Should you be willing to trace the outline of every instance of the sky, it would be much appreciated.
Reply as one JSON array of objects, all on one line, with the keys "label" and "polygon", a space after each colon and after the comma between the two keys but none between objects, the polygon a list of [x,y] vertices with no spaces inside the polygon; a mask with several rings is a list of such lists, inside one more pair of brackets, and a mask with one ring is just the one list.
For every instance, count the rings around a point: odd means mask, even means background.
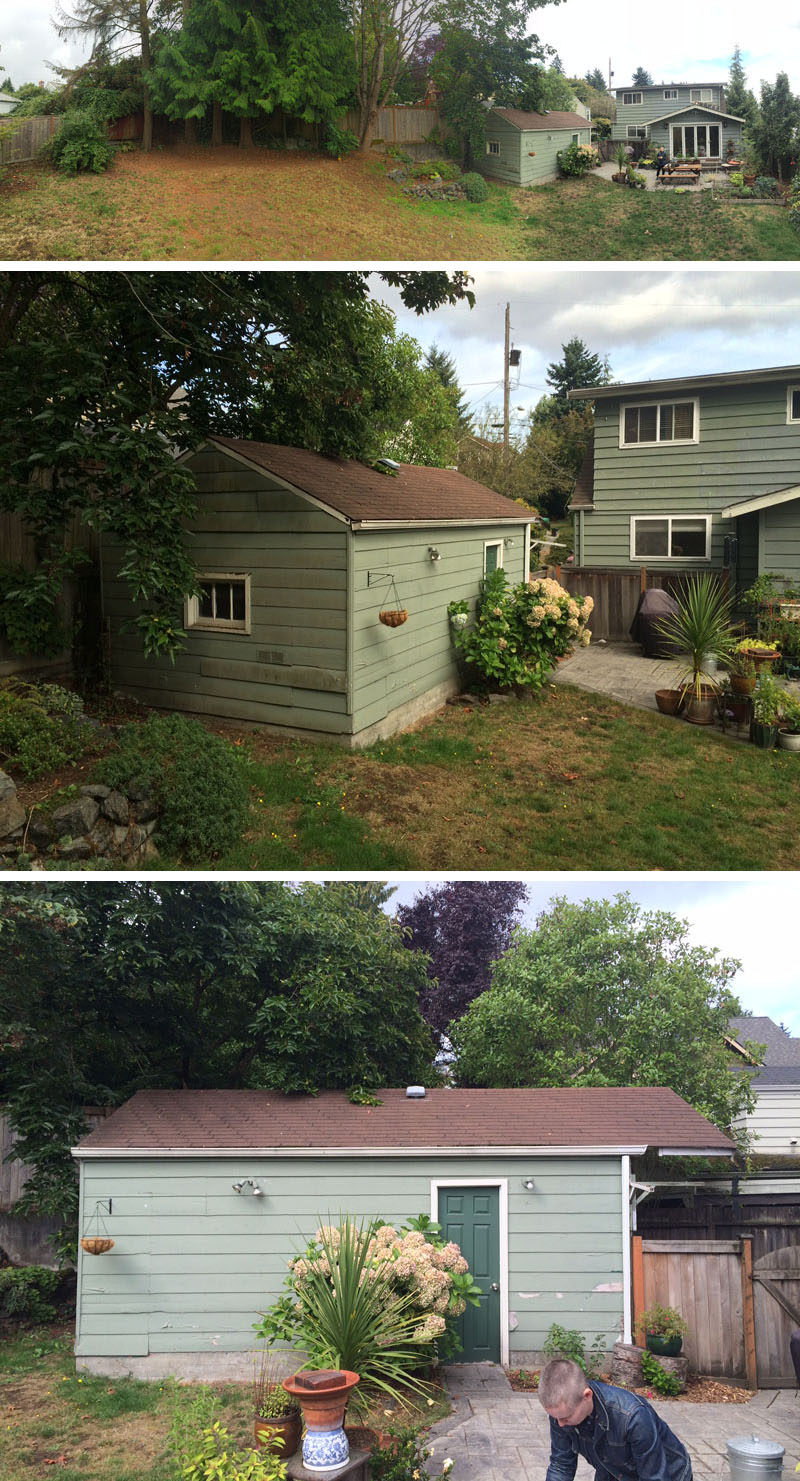
[{"label": "sky", "polygon": [[[625,891],[645,910],[666,910],[688,923],[691,944],[717,949],[722,956],[735,958],[743,964],[730,985],[746,1011],[770,1017],[800,1037],[800,955],[797,944],[798,876],[792,873],[732,876],[601,874],[578,876],[572,874],[523,876],[529,886],[529,900],[522,923],[528,928],[556,895],[574,902],[586,899],[611,899]],[[385,876],[396,891],[387,907],[392,912],[398,903],[409,903],[433,881]],[[448,876],[436,876],[436,884]]]},{"label": "sky", "polygon": [[578,335],[596,355],[609,358],[612,380],[627,381],[800,363],[800,273],[796,266],[745,269],[644,266],[640,268],[543,267],[526,263],[470,266],[477,303],[472,310],[464,303],[418,317],[404,308],[397,293],[373,279],[373,292],[396,311],[398,326],[427,348],[434,342],[453,357],[464,396],[477,418],[502,402],[504,313],[507,301],[511,307],[511,343],[522,350],[518,380],[512,379],[511,411],[520,422],[548,389],[545,378],[548,364],[561,358],[563,343]]},{"label": "sky", "polygon": [[[610,52],[614,87],[628,83],[636,66],[644,66],[657,81],[726,81],[735,43],[739,43],[750,86],[758,96],[761,78],[773,81],[778,70],[788,70],[794,92],[800,91],[800,13],[793,0],[762,0],[756,10],[748,0],[728,0],[722,11],[717,4],[698,8],[692,0],[673,0],[667,14],[646,6],[630,12],[613,12],[591,0],[566,0],[559,4],[549,3],[534,12],[530,28],[557,51],[568,75],[581,75],[597,66],[607,75]],[[26,81],[54,81],[46,62],[75,66],[86,54],[73,44],[59,41],[51,23],[57,0],[31,0],[13,7],[7,0],[3,10],[14,19],[0,30],[0,76],[10,75],[15,87]]]}]

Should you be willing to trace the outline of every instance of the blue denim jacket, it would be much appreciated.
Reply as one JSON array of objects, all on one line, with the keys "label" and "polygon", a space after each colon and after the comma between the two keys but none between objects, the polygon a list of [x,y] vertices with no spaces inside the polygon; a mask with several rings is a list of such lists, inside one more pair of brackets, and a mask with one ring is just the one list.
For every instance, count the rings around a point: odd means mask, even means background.
[{"label": "blue denim jacket", "polygon": [[587,1383],[594,1395],[594,1428],[592,1436],[586,1437],[577,1426],[559,1426],[556,1420],[550,1419],[551,1453],[546,1481],[574,1481],[578,1456],[583,1455],[596,1470],[596,1481],[691,1481],[691,1462],[686,1449],[647,1401],[623,1389],[594,1380]]}]

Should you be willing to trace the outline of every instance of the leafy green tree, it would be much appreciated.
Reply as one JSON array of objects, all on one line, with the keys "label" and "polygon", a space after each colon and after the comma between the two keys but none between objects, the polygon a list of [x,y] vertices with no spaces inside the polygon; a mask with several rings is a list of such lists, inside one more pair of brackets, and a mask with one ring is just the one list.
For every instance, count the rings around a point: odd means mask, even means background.
[{"label": "leafy green tree", "polygon": [[457,369],[454,360],[434,342],[425,354],[424,361],[426,368],[434,374],[448,393],[453,403],[457,420],[457,429],[460,436],[466,433],[472,427],[472,419],[458,381]]},{"label": "leafy green tree", "polygon": [[726,89],[726,106],[729,113],[745,119],[751,125],[757,114],[758,106],[754,95],[747,85],[747,76],[741,58],[740,46],[736,43],[731,61],[728,85]]},{"label": "leafy green tree", "polygon": [[711,949],[690,945],[687,925],[666,911],[645,912],[624,893],[612,900],[571,903],[559,897],[538,917],[534,931],[518,933],[511,948],[494,967],[491,986],[448,1031],[456,1054],[455,1073],[458,1083],[467,1086],[668,1086],[724,1130],[754,1104],[748,1073],[732,1073],[725,1041],[729,1020],[742,1010],[729,985],[739,964]]},{"label": "leafy green tree", "polygon": [[653,80],[651,75],[644,67],[640,66],[635,69],[632,79],[632,83],[636,87],[652,86]]},{"label": "leafy green tree", "polygon": [[589,84],[586,79],[572,78],[568,80],[572,90],[581,102],[589,106],[592,118],[600,117],[612,119],[616,118],[616,101],[614,97],[608,90],[606,83],[602,81],[599,88]]},{"label": "leafy green tree", "polygon": [[73,8],[57,7],[56,31],[62,40],[90,39],[91,53],[88,62],[64,74],[72,81],[78,80],[84,71],[125,58],[136,57],[140,60],[143,92],[143,127],[142,148],[148,152],[153,146],[153,109],[148,80],[151,61],[151,34],[154,17],[158,11],[158,25],[169,28],[176,20],[175,0],[69,0]]},{"label": "leafy green tree", "polygon": [[531,417],[527,441],[522,454],[532,501],[538,509],[552,520],[561,520],[566,516],[568,504],[593,431],[593,408],[587,403],[568,403],[565,409],[553,396],[540,399]]},{"label": "leafy green tree", "polygon": [[380,909],[374,888],[340,882],[289,887],[279,883],[102,881],[92,885],[0,886],[0,1097],[17,1137],[16,1153],[36,1168],[16,1211],[56,1215],[64,1220],[64,1238],[75,1231],[76,1181],[68,1147],[86,1130],[85,1105],[116,1106],[139,1088],[257,1088],[292,1093],[433,1081],[433,1042],[417,1005],[427,983],[424,956],[408,951],[397,924]]},{"label": "leafy green tree", "polygon": [[789,178],[800,148],[800,99],[792,93],[787,73],[779,72],[774,85],[762,81],[760,110],[749,126],[753,143],[763,173],[776,175],[780,181]]},{"label": "leafy green tree", "polygon": [[[211,432],[282,442],[370,462],[384,454],[386,438],[405,424],[417,389],[406,373],[408,356],[389,311],[369,298],[369,273],[92,273],[78,270],[55,274],[26,271],[0,273],[0,443],[8,450],[0,469],[0,508],[16,512],[36,539],[40,554],[40,583],[54,602],[75,559],[64,547],[64,524],[74,519],[116,538],[126,551],[121,573],[139,606],[137,624],[146,653],[173,653],[183,640],[177,613],[196,580],[182,531],[194,508],[192,476],[171,454],[174,447],[192,448]],[[380,275],[399,290],[406,305],[421,314],[445,301],[472,300],[465,273],[411,272]]]},{"label": "leafy green tree", "polygon": [[554,390],[553,412],[557,415],[567,411],[571,405],[566,394],[573,389],[606,385],[610,378],[608,363],[592,353],[581,339],[576,336],[562,346],[563,360],[548,365],[545,380]]}]

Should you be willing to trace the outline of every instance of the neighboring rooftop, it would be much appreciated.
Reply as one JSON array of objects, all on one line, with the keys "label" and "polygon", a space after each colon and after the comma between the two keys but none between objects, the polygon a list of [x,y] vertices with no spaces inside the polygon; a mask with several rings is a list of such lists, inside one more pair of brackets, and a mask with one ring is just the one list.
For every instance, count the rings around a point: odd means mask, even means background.
[{"label": "neighboring rooftop", "polygon": [[622,395],[640,394],[655,391],[687,390],[726,384],[753,384],[766,381],[783,381],[800,377],[800,365],[790,365],[750,370],[705,374],[675,378],[624,383],[613,383],[596,387],[578,388],[568,392],[568,398],[593,400],[617,398]]},{"label": "neighboring rooftop", "polygon": [[530,1152],[558,1149],[614,1153],[642,1153],[648,1146],[684,1154],[731,1154],[734,1146],[724,1134],[668,1088],[626,1088],[486,1089],[430,1089],[423,1098],[408,1098],[404,1089],[379,1090],[380,1106],[353,1105],[344,1092],[325,1091],[316,1096],[288,1096],[259,1090],[141,1090],[83,1139],[77,1150],[78,1157],[111,1154],[200,1154],[215,1151],[258,1151],[268,1155],[298,1155],[322,1151],[383,1152],[387,1154],[423,1155],[433,1150],[453,1153],[457,1148]]},{"label": "neighboring rooftop", "polygon": [[324,456],[312,451],[279,445],[214,436],[207,441],[258,469],[307,494],[326,509],[339,514],[354,525],[399,522],[433,524],[512,521],[526,524],[533,514],[506,497],[452,469],[400,464],[391,472],[383,472],[356,461]]},{"label": "neighboring rooftop", "polygon": [[741,1015],[730,1019],[728,1044],[739,1052],[745,1062],[753,1063],[740,1047],[748,1040],[765,1046],[758,1074],[753,1079],[758,1086],[787,1084],[796,1086],[800,1081],[800,1039],[790,1036],[768,1016]]},{"label": "neighboring rooftop", "polygon": [[702,82],[692,81],[677,81],[665,80],[648,84],[632,83],[614,87],[614,92],[642,91],[653,89],[689,87],[687,88],[719,87],[724,89],[727,84],[723,81]]}]

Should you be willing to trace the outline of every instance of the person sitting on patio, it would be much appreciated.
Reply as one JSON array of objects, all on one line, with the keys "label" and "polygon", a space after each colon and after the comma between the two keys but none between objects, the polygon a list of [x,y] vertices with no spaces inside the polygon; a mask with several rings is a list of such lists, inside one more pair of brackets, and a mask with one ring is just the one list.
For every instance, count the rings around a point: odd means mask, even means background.
[{"label": "person sitting on patio", "polygon": [[557,1358],[546,1365],[540,1377],[538,1395],[550,1419],[550,1459],[545,1481],[574,1481],[579,1454],[595,1468],[595,1481],[692,1481],[691,1459],[685,1447],[646,1400],[628,1391],[594,1379],[589,1380],[577,1363]]},{"label": "person sitting on patio", "polygon": [[656,180],[664,177],[668,161],[668,156],[665,148],[663,145],[659,147],[656,157]]}]

